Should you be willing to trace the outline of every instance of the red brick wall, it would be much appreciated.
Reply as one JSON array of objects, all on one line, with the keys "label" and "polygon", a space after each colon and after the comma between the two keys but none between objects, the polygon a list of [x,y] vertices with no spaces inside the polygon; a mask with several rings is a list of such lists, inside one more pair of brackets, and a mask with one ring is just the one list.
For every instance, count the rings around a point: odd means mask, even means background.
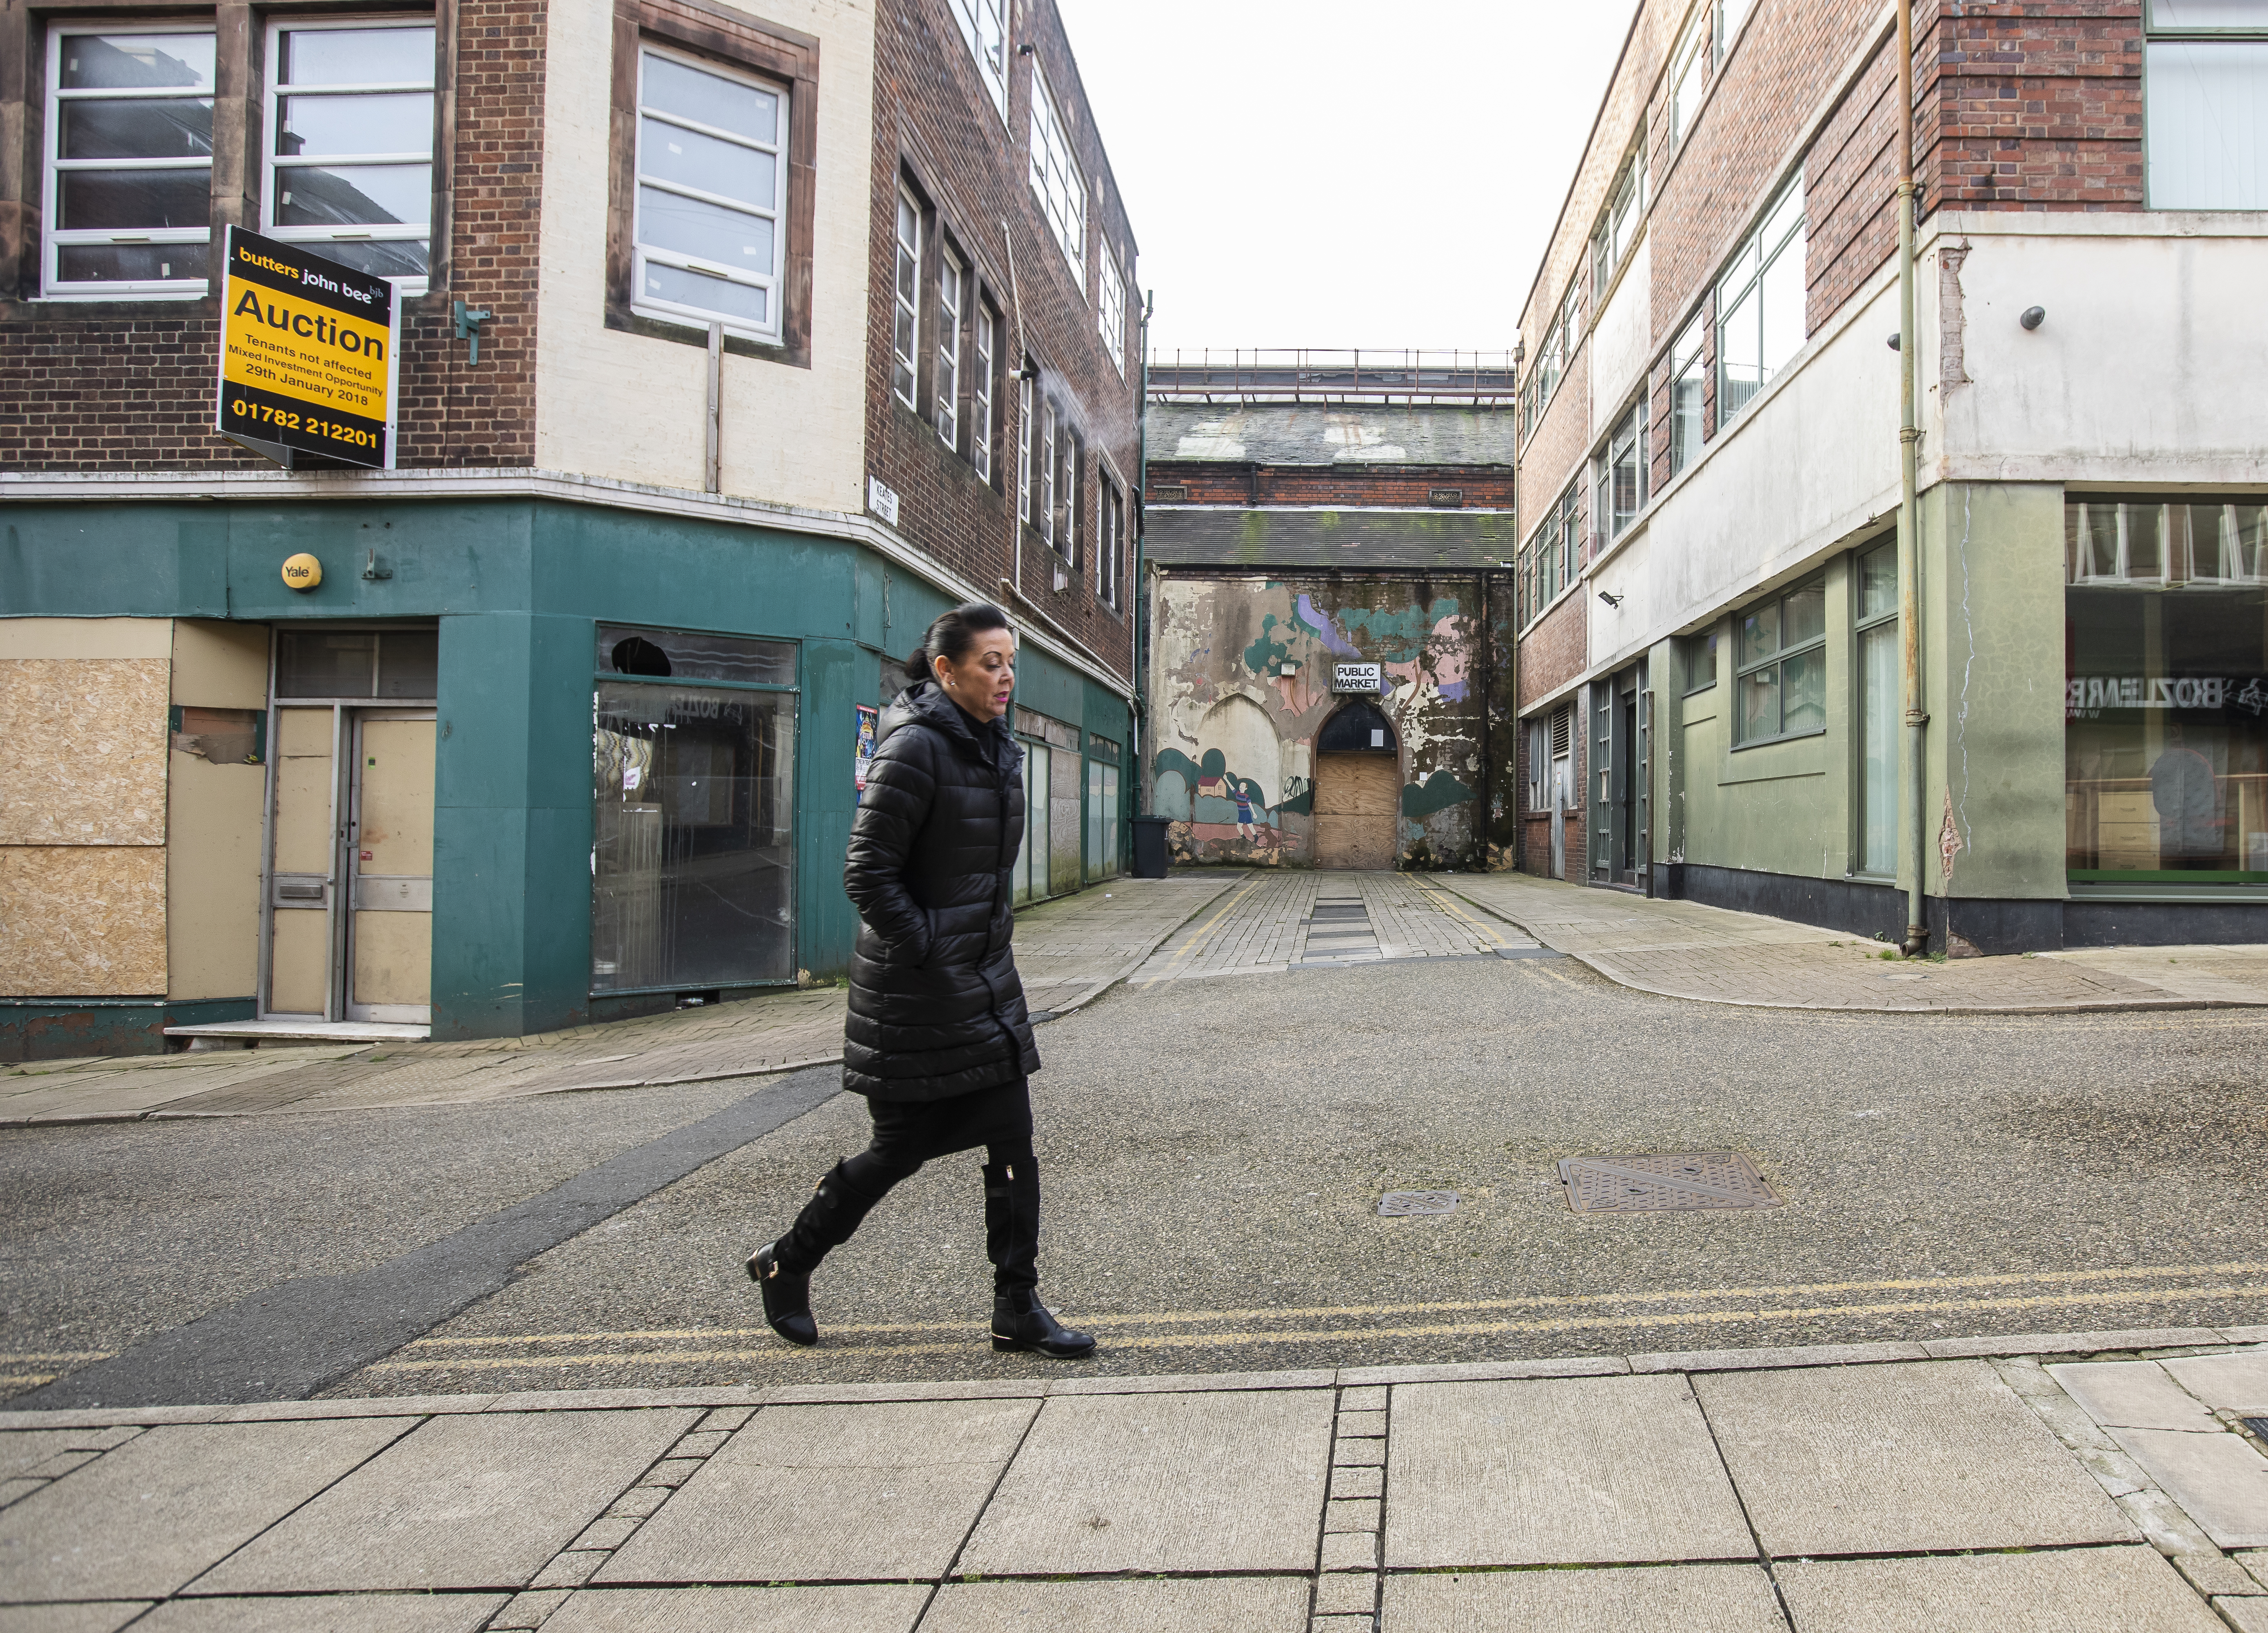
[{"label": "red brick wall", "polygon": [[[1343,465],[1251,468],[1214,462],[1152,460],[1147,469],[1153,502],[1241,506],[1249,504],[1273,505],[1441,507],[1430,497],[1433,489],[1459,489],[1461,499],[1442,502],[1447,506],[1482,509],[1510,509],[1514,497],[1513,472],[1509,466],[1454,467]],[[1162,485],[1185,488],[1185,496],[1169,497],[1153,491]]]},{"label": "red brick wall", "polygon": [[[547,0],[460,0],[456,11],[454,207],[447,284],[405,307],[399,382],[397,464],[407,467],[529,465],[533,459],[538,214]],[[265,468],[268,464],[212,430],[219,320],[217,299],[35,306],[24,298],[38,292],[18,286],[0,299],[0,464],[26,471]],[[479,367],[468,366],[465,344],[451,339],[450,303],[456,299],[496,314],[484,329]],[[40,157],[23,119],[0,119],[15,141],[0,162],[36,181]],[[22,37],[27,50],[45,50],[36,24]],[[24,228],[36,242],[37,221]]]},{"label": "red brick wall", "polygon": [[[890,388],[896,200],[902,176],[916,188],[1004,318],[995,423],[1016,436],[1014,373],[1019,312],[1026,346],[1043,369],[1042,387],[1069,401],[1090,456],[1078,514],[1079,570],[1063,593],[1052,589],[1048,547],[1035,530],[1022,529],[1023,593],[1121,676],[1131,676],[1131,567],[1123,560],[1120,609],[1107,606],[1096,595],[1094,454],[1104,454],[1126,500],[1130,560],[1138,451],[1135,401],[1139,381],[1134,241],[1053,0],[1016,7],[1005,129],[945,0],[887,0],[878,8],[866,403],[868,468],[900,494],[899,528],[914,543],[992,594],[1012,566],[1010,516],[1018,473],[1012,435],[998,437],[992,482],[979,481],[967,458],[944,446],[929,417],[934,358],[924,337],[919,414],[904,407]],[[1028,184],[1030,58],[1013,54],[1027,43],[1042,66],[1090,190],[1085,291],[1073,279]],[[1108,360],[1097,329],[1098,239],[1116,245],[1127,285],[1126,373]],[[934,249],[924,276],[924,336],[934,336]],[[1000,223],[1014,235],[1012,277]]]},{"label": "red brick wall", "polygon": [[2102,211],[2141,209],[2144,205],[2142,0],[2026,0],[2021,4],[1930,5],[1916,19],[1920,69],[1920,139],[1928,208]]},{"label": "red brick wall", "polygon": [[1543,696],[1581,673],[1587,663],[1587,618],[1580,595],[1564,598],[1531,628],[1520,647],[1521,691],[1523,701]]}]

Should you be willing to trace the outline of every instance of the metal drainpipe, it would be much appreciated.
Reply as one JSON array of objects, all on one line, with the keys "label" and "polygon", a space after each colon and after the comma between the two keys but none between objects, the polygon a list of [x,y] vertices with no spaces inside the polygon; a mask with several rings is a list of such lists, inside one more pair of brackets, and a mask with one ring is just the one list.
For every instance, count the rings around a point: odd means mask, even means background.
[{"label": "metal drainpipe", "polygon": [[1134,802],[1137,814],[1150,815],[1145,757],[1147,700],[1146,686],[1147,603],[1143,545],[1146,531],[1146,438],[1148,336],[1154,307],[1154,292],[1145,292],[1138,330],[1138,450],[1135,507],[1136,528],[1130,580],[1133,618],[1133,643],[1130,661],[1135,690],[1134,727],[1127,771],[1134,784]]},{"label": "metal drainpipe", "polygon": [[1904,735],[1902,771],[1913,826],[1910,844],[1909,922],[1903,951],[1911,958],[1927,951],[1926,864],[1927,847],[1925,732],[1928,717],[1923,708],[1919,616],[1917,484],[1918,429],[1915,391],[1916,305],[1914,145],[1911,0],[1898,0],[1896,13],[1900,127],[1900,178],[1897,190],[1900,321],[1900,430],[1901,493],[1896,535],[1900,581],[1900,620]]}]

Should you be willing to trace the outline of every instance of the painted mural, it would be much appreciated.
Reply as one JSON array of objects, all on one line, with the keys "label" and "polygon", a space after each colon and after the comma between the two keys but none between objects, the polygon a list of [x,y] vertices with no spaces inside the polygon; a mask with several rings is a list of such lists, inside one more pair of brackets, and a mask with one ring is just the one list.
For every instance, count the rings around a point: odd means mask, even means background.
[{"label": "painted mural", "polygon": [[1304,866],[1314,864],[1314,738],[1336,709],[1350,700],[1330,691],[1335,661],[1377,663],[1382,674],[1378,702],[1399,740],[1398,866],[1432,868],[1478,867],[1479,705],[1474,667],[1478,626],[1472,578],[1318,574],[1292,579],[1231,576],[1184,568],[1154,578],[1152,812],[1170,819],[1169,843],[1179,861]]}]

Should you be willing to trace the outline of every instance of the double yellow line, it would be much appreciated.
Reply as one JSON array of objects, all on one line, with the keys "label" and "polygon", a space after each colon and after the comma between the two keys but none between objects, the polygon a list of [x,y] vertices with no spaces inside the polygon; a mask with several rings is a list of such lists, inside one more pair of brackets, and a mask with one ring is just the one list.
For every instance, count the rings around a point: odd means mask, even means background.
[{"label": "double yellow line", "polygon": [[1202,947],[1215,927],[1251,892],[1261,887],[1263,877],[1256,876],[1232,889],[1216,909],[1169,955],[1166,967],[1156,974],[1145,977],[1138,972],[1128,984],[1145,986],[1176,978],[1182,961]]},{"label": "double yellow line", "polygon": [[[1131,1350],[1217,1348],[1663,1329],[1846,1317],[2146,1306],[2212,1297],[2268,1298],[2268,1281],[2242,1279],[2268,1274],[2268,1262],[2241,1262],[1975,1275],[1425,1303],[1080,1315],[1079,1325],[1101,1330],[1196,1326],[1204,1331],[1128,1333],[1109,1341],[1113,1348]],[[718,1347],[721,1341],[766,1336],[761,1326],[723,1329],[666,1329],[419,1339],[404,1348],[432,1356],[379,1362],[374,1371],[407,1372],[749,1362],[783,1359],[790,1353],[767,1340],[757,1348]],[[957,1353],[975,1340],[976,1328],[962,1322],[837,1325],[830,1332],[868,1339],[893,1334],[958,1335],[954,1342],[868,1342],[827,1348],[827,1356]],[[581,1352],[474,1356],[453,1351],[504,1346],[623,1346],[676,1341],[707,1346],[671,1349],[584,1349]],[[1498,1319],[1348,1325],[1385,1316],[1472,1316],[1505,1311]],[[1708,1302],[1713,1308],[1608,1312],[1603,1306]],[[1822,1302],[1841,1294],[1925,1294],[1851,1302]],[[2169,1287],[2167,1280],[2209,1277],[2219,1281]],[[1253,1322],[1327,1323],[1255,1327]],[[1996,1288],[2058,1289],[1996,1293]],[[2141,1280],[2161,1285],[2119,1286]]]}]

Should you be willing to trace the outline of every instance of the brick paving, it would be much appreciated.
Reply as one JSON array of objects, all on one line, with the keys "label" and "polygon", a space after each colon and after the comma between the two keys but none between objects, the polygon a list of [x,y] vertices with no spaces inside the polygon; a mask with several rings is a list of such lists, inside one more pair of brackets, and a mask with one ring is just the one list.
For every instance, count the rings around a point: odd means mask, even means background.
[{"label": "brick paving", "polygon": [[1881,944],[1786,920],[1520,875],[1435,876],[1433,886],[1512,923],[1622,985],[1661,995],[1754,1007],[1896,1012],[2018,1013],[2268,1005],[2268,948],[2193,947],[2094,949],[2048,954],[1926,961],[1884,960]]},{"label": "brick paving", "polygon": [[[184,1118],[475,1103],[575,1090],[628,1089],[781,1072],[840,1060],[846,992],[826,987],[518,1038],[473,1041],[271,1046],[169,1055],[34,1062],[0,1070],[0,1125]],[[1018,916],[1017,952],[1033,1009],[1061,1013],[1086,1003],[1125,975],[1161,941],[1243,876],[1201,873],[1158,881],[1121,880],[1026,910]]]},{"label": "brick paving", "polygon": [[851,1633],[987,1633],[1016,1626],[1177,1627],[1247,1633],[1447,1633],[1476,1627],[1682,1626],[1751,1633],[1858,1627],[2114,1627],[2165,1633],[2259,1628],[2268,1612],[2268,1463],[2245,1422],[2268,1402],[2268,1328],[2149,1329],[1771,1349],[1145,1378],[1092,1377],[1071,1368],[1022,1380],[590,1390],[0,1413],[0,1624],[29,1628],[387,1626],[471,1633],[825,1626]]},{"label": "brick paving", "polygon": [[[1140,987],[1171,979],[1234,974],[1281,973],[1297,966],[1432,957],[1482,957],[1537,946],[1521,929],[1474,908],[1425,876],[1392,872],[1270,870],[1234,874],[1235,884],[1152,954],[1129,980]],[[1327,923],[1314,922],[1317,907],[1349,909],[1359,905],[1362,919],[1326,912]],[[1367,927],[1370,936],[1333,933]]]}]

